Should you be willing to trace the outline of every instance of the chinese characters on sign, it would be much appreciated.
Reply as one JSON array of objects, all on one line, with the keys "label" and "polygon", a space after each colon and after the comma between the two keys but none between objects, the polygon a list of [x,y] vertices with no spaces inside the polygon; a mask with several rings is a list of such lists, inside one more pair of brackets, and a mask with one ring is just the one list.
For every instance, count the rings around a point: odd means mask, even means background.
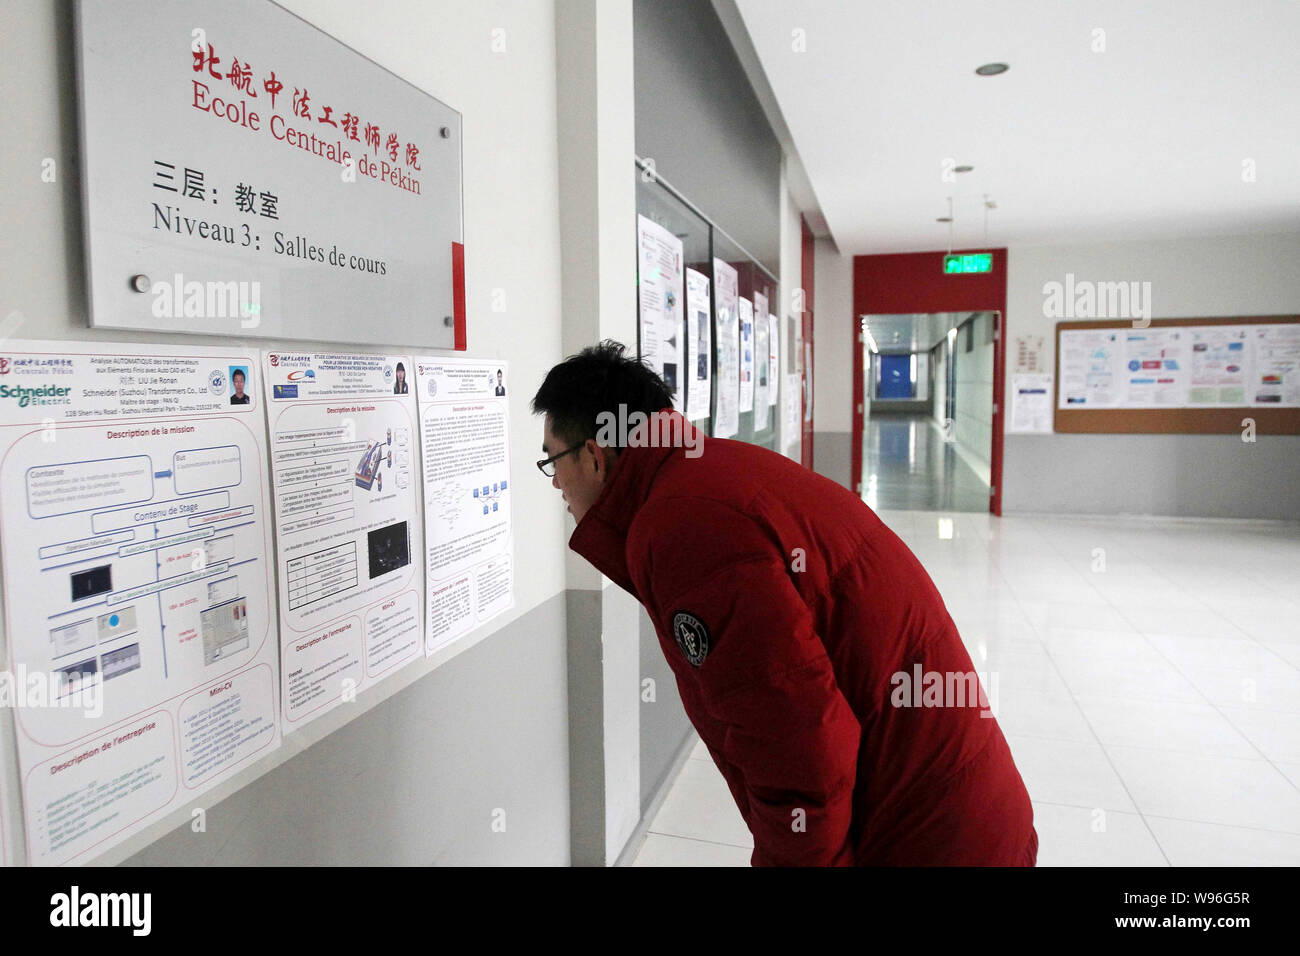
[{"label": "chinese characters on sign", "polygon": [[453,320],[463,320],[463,272],[456,269],[462,238],[460,114],[267,0],[214,0],[201,4],[159,4],[142,0],[77,0],[78,45],[91,313],[92,326],[360,343],[381,322],[390,341],[453,349],[458,341]]}]

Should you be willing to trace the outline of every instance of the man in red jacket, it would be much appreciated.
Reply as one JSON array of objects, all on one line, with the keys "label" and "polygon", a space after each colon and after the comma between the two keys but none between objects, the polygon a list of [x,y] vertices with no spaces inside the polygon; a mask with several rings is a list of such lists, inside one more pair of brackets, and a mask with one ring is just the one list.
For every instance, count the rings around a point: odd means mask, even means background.
[{"label": "man in red jacket", "polygon": [[1037,848],[1030,800],[962,641],[934,585],[912,553],[861,500],[837,484],[769,450],[745,442],[707,438],[673,410],[666,383],[615,343],[605,341],[552,368],[533,401],[533,412],[545,415],[542,471],[553,479],[578,524],[568,545],[646,606],[689,717],[723,775],[754,838],[753,865],[1035,865]]}]

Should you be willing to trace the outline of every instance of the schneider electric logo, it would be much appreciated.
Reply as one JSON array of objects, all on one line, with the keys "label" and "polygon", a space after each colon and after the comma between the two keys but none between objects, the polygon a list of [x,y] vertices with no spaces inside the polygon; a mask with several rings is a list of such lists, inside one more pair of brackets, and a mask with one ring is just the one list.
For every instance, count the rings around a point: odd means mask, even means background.
[{"label": "schneider electric logo", "polygon": [[23,408],[35,405],[41,406],[54,405],[67,405],[72,403],[69,395],[73,388],[67,386],[49,385],[33,387],[0,385],[0,399],[16,399],[19,407]]}]

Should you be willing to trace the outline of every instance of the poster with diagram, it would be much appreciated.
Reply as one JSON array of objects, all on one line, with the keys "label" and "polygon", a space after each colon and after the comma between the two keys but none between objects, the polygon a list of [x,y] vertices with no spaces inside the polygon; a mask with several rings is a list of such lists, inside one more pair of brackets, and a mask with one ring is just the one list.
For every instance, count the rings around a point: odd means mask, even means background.
[{"label": "poster with diagram", "polygon": [[1259,325],[1253,329],[1253,372],[1252,387],[1248,398],[1254,406],[1300,407],[1300,325],[1286,324]]},{"label": "poster with diagram", "polygon": [[774,314],[768,313],[768,345],[769,349],[768,358],[769,367],[768,374],[768,402],[769,406],[776,407],[778,400],[780,373],[779,357],[780,353],[780,335],[778,318]]},{"label": "poster with diagram", "polygon": [[1124,366],[1126,371],[1124,384],[1125,402],[1129,407],[1158,406],[1178,406],[1186,403],[1188,358],[1186,347],[1188,338],[1186,328],[1151,327],[1144,329],[1125,332]]},{"label": "poster with diagram", "polygon": [[86,862],[184,804],[279,745],[278,676],[265,431],[255,351],[99,342],[8,342],[0,348],[0,545],[3,549],[4,619],[28,862],[36,866]]},{"label": "poster with diagram", "polygon": [[754,326],[754,376],[755,380],[754,399],[754,431],[758,432],[767,429],[770,418],[769,385],[769,324],[765,315],[760,317],[756,312]]},{"label": "poster with diagram", "polygon": [[1074,329],[1060,331],[1059,343],[1060,365],[1060,388],[1058,402],[1060,408],[1099,407],[1106,408],[1119,407],[1122,398],[1124,346],[1122,329]]},{"label": "poster with diagram", "polygon": [[755,366],[754,305],[749,299],[741,297],[738,301],[739,361],[739,409],[741,413],[753,411],[755,378]]},{"label": "poster with diagram", "polygon": [[735,436],[739,429],[739,403],[740,347],[738,281],[738,271],[722,260],[715,257],[713,261],[715,286],[717,367],[716,404],[713,426],[714,437],[728,438]]},{"label": "poster with diagram", "polygon": [[279,574],[280,632],[285,728],[289,730],[319,716],[387,676],[423,657],[422,599],[423,531],[418,495],[417,415],[410,356],[266,351],[264,363],[276,529],[276,561]]},{"label": "poster with diagram", "polygon": [[638,285],[640,356],[644,363],[663,377],[671,392],[675,409],[682,411],[685,389],[685,372],[682,361],[686,353],[683,337],[683,243],[676,235],[645,216],[638,215]]},{"label": "poster with diagram", "polygon": [[711,374],[713,358],[709,277],[693,269],[687,269],[685,274],[686,282],[686,307],[688,339],[688,376],[686,417],[693,422],[709,417],[712,392]]},{"label": "poster with diagram", "polygon": [[422,490],[427,538],[426,573],[426,652],[433,655],[513,606],[513,546],[507,393],[511,387],[508,364],[502,361],[427,356],[416,358],[423,463]]},{"label": "poster with diagram", "polygon": [[1195,406],[1220,405],[1240,406],[1246,404],[1246,390],[1250,373],[1246,366],[1247,347],[1250,343],[1250,328],[1246,326],[1230,327],[1204,327],[1188,327],[1189,349],[1189,362],[1188,403]]}]

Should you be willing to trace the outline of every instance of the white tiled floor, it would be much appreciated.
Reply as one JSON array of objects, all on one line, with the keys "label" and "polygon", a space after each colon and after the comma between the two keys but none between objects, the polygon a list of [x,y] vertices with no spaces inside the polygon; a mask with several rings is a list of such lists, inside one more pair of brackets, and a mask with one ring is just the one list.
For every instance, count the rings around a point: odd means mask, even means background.
[{"label": "white tiled floor", "polygon": [[[1126,866],[1300,865],[1300,523],[989,516],[975,513],[879,511],[931,573],[979,670],[998,679],[994,706],[1034,805],[1040,865]],[[753,842],[719,773],[702,745],[697,745],[658,813],[633,865],[748,866]]]}]

